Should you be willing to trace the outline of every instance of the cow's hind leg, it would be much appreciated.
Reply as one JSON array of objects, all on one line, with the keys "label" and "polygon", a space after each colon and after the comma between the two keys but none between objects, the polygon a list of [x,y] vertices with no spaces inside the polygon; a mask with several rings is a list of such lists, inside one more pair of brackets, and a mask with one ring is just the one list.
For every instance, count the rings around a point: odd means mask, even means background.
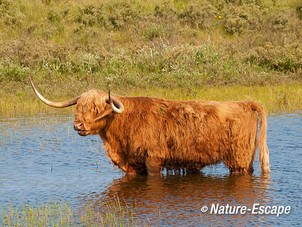
[{"label": "cow's hind leg", "polygon": [[244,155],[239,156],[238,154],[233,156],[228,156],[230,157],[226,160],[224,160],[225,165],[229,168],[230,174],[234,175],[235,174],[252,174],[254,169],[253,170],[254,153],[250,154]]},{"label": "cow's hind leg", "polygon": [[233,168],[229,168],[230,172],[231,175],[242,174],[251,174],[250,169],[249,167],[237,167]]},{"label": "cow's hind leg", "polygon": [[257,137],[255,137],[254,145],[253,150],[253,151],[251,159],[249,166],[249,173],[252,174],[254,170],[253,165],[253,164],[255,160],[257,150],[258,142]]},{"label": "cow's hind leg", "polygon": [[[237,167],[234,171],[233,169],[233,173],[230,169],[231,174],[237,174],[235,173],[244,174],[252,174],[254,170],[253,165],[253,163],[255,159],[257,148],[257,139],[255,142],[255,145],[253,149],[252,153],[246,152],[250,155],[247,156],[247,159],[248,161],[249,159],[249,165],[245,167]],[[245,162],[246,160],[244,159],[243,158],[242,163],[246,163],[243,165],[245,166],[248,162]]]},{"label": "cow's hind leg", "polygon": [[232,167],[228,166],[228,167],[231,175],[242,174],[247,174],[251,175],[252,174],[254,170],[253,165],[253,160],[251,160],[249,164],[245,164],[239,163],[236,164],[231,166]]},{"label": "cow's hind leg", "polygon": [[252,174],[254,171],[253,165],[255,158],[256,154],[256,150],[258,149],[254,149],[254,152],[251,159],[248,170],[249,174]]}]

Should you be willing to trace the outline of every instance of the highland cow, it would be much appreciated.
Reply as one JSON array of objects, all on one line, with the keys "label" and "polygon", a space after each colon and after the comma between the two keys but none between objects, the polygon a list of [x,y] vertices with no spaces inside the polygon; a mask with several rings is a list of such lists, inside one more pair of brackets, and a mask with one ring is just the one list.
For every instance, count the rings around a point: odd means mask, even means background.
[{"label": "highland cow", "polygon": [[32,86],[37,96],[46,104],[53,107],[61,108],[77,104],[76,117],[74,123],[74,129],[82,136],[99,134],[103,141],[106,150],[112,162],[128,174],[159,174],[164,168],[189,172],[198,172],[205,166],[222,162],[228,167],[231,174],[240,173],[245,174],[253,172],[253,165],[258,145],[257,133],[258,129],[258,115],[260,119],[259,141],[260,139],[259,160],[262,173],[269,173],[269,151],[266,144],[266,131],[267,125],[266,114],[261,106],[251,101],[244,102],[192,101],[178,101],[144,97],[133,97],[113,96],[100,90],[89,90],[78,97],[64,102],[53,102],[46,99],[38,92],[31,81]]}]

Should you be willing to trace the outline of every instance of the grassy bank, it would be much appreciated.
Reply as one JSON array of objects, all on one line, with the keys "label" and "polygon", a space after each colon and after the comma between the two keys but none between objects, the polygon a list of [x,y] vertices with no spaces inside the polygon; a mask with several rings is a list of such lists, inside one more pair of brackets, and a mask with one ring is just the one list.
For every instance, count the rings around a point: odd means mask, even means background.
[{"label": "grassy bank", "polygon": [[253,99],[264,105],[268,112],[301,110],[302,54],[302,30],[297,28],[302,28],[302,3],[298,0],[234,0],[230,1],[220,0],[213,1],[203,0],[150,0],[146,1],[118,0],[111,1],[57,0],[1,0],[0,8],[0,112],[5,113],[21,112],[46,109],[32,98],[28,85],[28,76],[32,77],[42,91],[47,97],[59,100],[77,95],[90,88],[99,88],[107,91],[110,86],[115,93],[125,95],[146,95],[178,99],[205,99],[232,100]]},{"label": "grassy bank", "polygon": [[0,55],[0,81],[24,81],[29,74],[40,80],[71,78],[83,80],[101,78],[104,84],[125,88],[146,87],[159,87],[169,88],[193,86],[235,84],[249,85],[254,84],[280,83],[285,81],[301,81],[302,60],[302,30],[297,28],[302,27],[302,1],[273,0],[211,1],[152,0],[146,1],[84,1],[36,0],[32,1],[22,0],[15,1],[3,0],[0,4]]},{"label": "grassy bank", "polygon": [[[137,88],[132,90],[126,91],[122,89],[113,90],[116,94],[130,96],[142,96],[157,97],[178,100],[189,100],[193,99],[206,100],[229,101],[235,101],[254,100],[263,106],[268,114],[272,113],[293,112],[297,110],[302,110],[302,87],[298,84],[289,84],[285,85],[263,86],[241,86],[237,85],[229,86],[204,86],[200,88],[179,88],[169,89],[161,88],[145,89]],[[72,107],[61,109],[55,109],[47,106],[40,101],[34,94],[28,83],[20,90],[14,94],[10,95],[4,95],[0,96],[0,116],[16,116],[32,114],[36,114],[40,112],[49,112],[58,111],[62,113],[73,114],[76,108]],[[107,89],[103,86],[98,86],[98,84],[83,84],[79,82],[78,84],[74,84],[70,87],[78,86],[79,89],[65,88],[69,86],[67,85],[55,83],[47,86],[42,84],[37,85],[38,88],[45,97],[55,101],[60,101],[74,97],[93,87],[105,90]]]}]

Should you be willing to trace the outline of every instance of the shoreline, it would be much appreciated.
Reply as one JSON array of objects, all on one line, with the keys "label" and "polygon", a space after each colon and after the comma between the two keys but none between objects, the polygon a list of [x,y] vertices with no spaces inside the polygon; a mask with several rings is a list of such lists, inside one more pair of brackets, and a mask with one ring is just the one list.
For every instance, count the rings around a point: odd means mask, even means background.
[{"label": "shoreline", "polygon": [[[125,89],[112,90],[112,93],[123,96],[144,96],[153,97],[176,100],[195,100],[228,101],[254,101],[263,106],[267,114],[287,112],[291,113],[297,111],[302,110],[302,87],[300,83],[292,84],[274,85],[258,86],[260,85],[250,86],[242,86],[238,85],[228,86],[205,86],[198,88],[176,88],[172,89],[158,88],[145,89],[135,88],[128,91]],[[74,107],[63,109],[55,109],[47,106],[36,98],[29,84],[26,84],[22,89],[13,91],[7,95],[7,88],[4,90],[0,90],[0,115],[4,117],[7,116],[23,116],[40,113],[57,111],[64,113],[74,113],[75,111]],[[37,86],[37,89],[48,99],[55,101],[60,101],[72,98],[79,95],[85,91],[89,90],[93,87],[97,88],[97,84],[96,86],[91,85],[75,91],[71,88],[64,87],[64,83],[55,84],[45,87]],[[101,88],[98,90],[107,90]]]}]

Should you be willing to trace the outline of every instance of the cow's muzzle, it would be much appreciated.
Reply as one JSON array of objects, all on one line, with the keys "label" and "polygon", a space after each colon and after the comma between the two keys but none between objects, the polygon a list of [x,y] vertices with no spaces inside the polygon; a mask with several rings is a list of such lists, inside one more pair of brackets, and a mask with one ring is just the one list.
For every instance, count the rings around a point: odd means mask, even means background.
[{"label": "cow's muzzle", "polygon": [[87,134],[86,130],[85,129],[84,124],[81,122],[75,122],[74,125],[74,130],[78,131],[78,134],[82,136],[86,136]]}]

